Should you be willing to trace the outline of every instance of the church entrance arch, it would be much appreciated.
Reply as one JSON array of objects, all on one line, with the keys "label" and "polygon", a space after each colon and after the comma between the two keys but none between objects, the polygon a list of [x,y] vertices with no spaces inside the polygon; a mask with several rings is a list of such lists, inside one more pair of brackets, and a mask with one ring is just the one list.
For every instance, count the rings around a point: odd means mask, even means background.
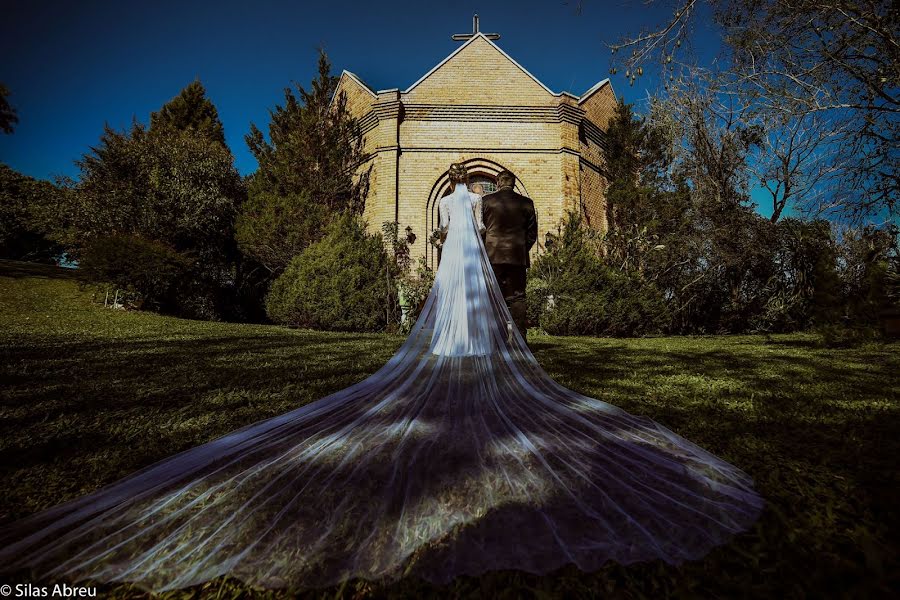
[{"label": "church entrance arch", "polygon": [[[472,189],[480,184],[484,194],[491,193],[496,190],[496,176],[503,170],[512,170],[494,161],[482,158],[473,158],[462,162],[466,167],[469,177],[469,191],[478,191]],[[453,189],[449,182],[449,175],[446,170],[434,184],[431,190],[426,207],[426,219],[428,236],[439,226],[438,208],[440,199],[451,193]],[[436,269],[438,257],[437,249],[430,242],[426,242],[426,262],[432,269]],[[516,180],[515,191],[528,197],[527,191],[517,175]]]}]

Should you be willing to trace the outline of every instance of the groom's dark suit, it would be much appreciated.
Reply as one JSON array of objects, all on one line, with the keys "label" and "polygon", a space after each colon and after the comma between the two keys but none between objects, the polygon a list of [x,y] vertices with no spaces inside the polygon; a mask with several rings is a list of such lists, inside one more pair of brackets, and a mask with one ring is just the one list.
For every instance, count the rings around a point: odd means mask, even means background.
[{"label": "groom's dark suit", "polygon": [[504,187],[493,193],[484,196],[482,203],[483,221],[485,228],[485,246],[489,259],[510,312],[517,327],[524,337],[527,330],[527,314],[525,298],[526,276],[526,269],[530,264],[529,252],[537,238],[537,222],[533,200],[515,192],[511,187]]}]

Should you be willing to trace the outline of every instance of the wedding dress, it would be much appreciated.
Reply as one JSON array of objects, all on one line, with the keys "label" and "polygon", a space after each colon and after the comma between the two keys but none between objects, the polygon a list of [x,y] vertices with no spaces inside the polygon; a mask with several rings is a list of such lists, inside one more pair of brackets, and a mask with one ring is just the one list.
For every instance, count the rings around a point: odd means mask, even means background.
[{"label": "wedding dress", "polygon": [[590,572],[610,560],[625,564],[656,559],[674,564],[697,558],[753,524],[764,505],[747,474],[655,422],[560,386],[544,372],[513,325],[484,251],[469,194],[458,188],[449,202],[449,228],[435,284],[406,342],[379,371],[357,384],[282,415],[253,424],[163,460],[93,493],[15,522],[0,532],[0,573],[29,571],[30,580],[127,581],[156,592],[197,584],[227,574],[257,586],[306,588],[325,586],[350,578],[391,580],[410,575],[439,583],[492,570],[515,569],[542,575],[570,563]]},{"label": "wedding dress", "polygon": [[[483,228],[482,218],[481,197],[468,191],[466,185],[459,183],[452,194],[442,198],[439,207],[440,225],[447,230],[446,240],[442,248],[442,262],[446,262],[446,267],[438,269],[433,286],[435,297],[435,320],[430,349],[433,354],[444,356],[469,356],[488,355],[495,352],[506,333],[506,327],[499,331],[496,314],[480,306],[481,301],[490,297],[488,282],[493,270],[479,259],[484,252],[480,233]],[[468,217],[469,212],[473,212],[474,220]]]}]

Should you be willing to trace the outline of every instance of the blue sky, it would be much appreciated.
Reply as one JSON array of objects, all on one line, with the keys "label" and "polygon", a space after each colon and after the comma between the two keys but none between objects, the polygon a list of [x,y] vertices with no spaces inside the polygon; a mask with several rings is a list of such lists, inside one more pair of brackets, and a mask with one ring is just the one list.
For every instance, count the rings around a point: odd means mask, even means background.
[{"label": "blue sky", "polygon": [[[610,54],[604,43],[662,22],[666,16],[665,4],[651,9],[639,1],[585,1],[580,15],[574,3],[560,0],[483,2],[273,2],[268,0],[207,2],[123,1],[46,2],[38,0],[4,1],[7,19],[0,45],[4,58],[0,79],[12,92],[11,101],[21,117],[14,135],[0,135],[0,161],[36,178],[78,174],[73,162],[97,143],[105,122],[119,129],[127,127],[134,116],[141,122],[198,76],[217,107],[240,173],[251,173],[257,166],[243,139],[252,121],[266,132],[269,109],[282,100],[283,88],[295,81],[305,85],[315,76],[317,46],[324,45],[337,73],[346,67],[377,89],[408,86],[459,46],[449,35],[471,31],[472,13],[479,12],[482,31],[501,33],[498,45],[553,90],[579,94],[609,74]],[[623,76],[611,76],[615,91],[632,102],[646,97],[650,76],[630,88]],[[718,43],[710,28],[702,28],[696,33],[702,50],[714,55]]]}]

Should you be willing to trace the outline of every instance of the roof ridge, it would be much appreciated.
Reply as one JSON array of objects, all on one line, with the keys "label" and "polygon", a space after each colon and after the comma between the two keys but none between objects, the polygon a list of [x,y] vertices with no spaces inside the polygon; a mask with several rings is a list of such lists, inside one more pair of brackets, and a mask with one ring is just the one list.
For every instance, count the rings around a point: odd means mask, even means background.
[{"label": "roof ridge", "polygon": [[[579,104],[580,104],[586,100],[596,92],[606,85],[611,83],[609,78],[605,78],[595,84],[584,93],[578,100]],[[615,93],[613,90],[613,94],[615,98]]]}]

